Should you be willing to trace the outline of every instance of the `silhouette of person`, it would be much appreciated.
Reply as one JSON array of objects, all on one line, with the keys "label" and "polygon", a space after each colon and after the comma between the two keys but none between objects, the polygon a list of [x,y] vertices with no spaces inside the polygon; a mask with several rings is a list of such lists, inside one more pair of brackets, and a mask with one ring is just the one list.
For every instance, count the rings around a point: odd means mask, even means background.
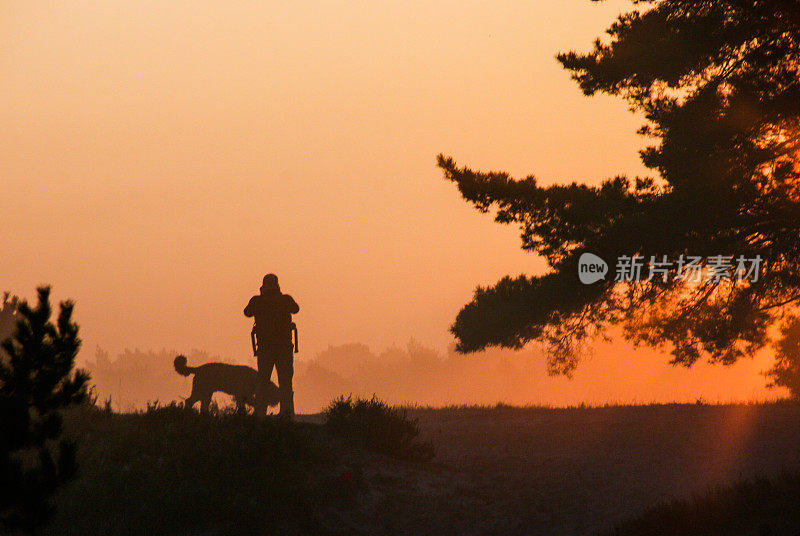
[{"label": "silhouette of person", "polygon": [[260,294],[252,297],[244,310],[245,317],[255,317],[256,351],[258,370],[267,380],[271,379],[273,366],[276,370],[280,395],[280,414],[290,417],[294,415],[293,392],[292,386],[293,368],[292,315],[299,312],[299,306],[291,296],[281,292],[277,276],[273,274],[267,274],[260,289]]}]

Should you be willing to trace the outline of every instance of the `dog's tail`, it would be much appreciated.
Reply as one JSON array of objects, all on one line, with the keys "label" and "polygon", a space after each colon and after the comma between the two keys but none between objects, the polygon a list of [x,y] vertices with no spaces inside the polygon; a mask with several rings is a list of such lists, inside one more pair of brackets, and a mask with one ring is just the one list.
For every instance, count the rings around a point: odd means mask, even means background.
[{"label": "dog's tail", "polygon": [[191,367],[187,366],[187,358],[183,355],[178,355],[174,361],[174,367],[177,373],[183,376],[188,376],[196,371],[196,367]]}]

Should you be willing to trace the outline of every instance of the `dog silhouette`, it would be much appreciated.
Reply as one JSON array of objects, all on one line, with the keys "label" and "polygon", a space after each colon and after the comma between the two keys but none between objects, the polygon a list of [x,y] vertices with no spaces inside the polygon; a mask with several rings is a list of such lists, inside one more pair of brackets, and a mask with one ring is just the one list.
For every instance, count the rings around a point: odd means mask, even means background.
[{"label": "dog silhouette", "polygon": [[236,404],[237,412],[243,413],[246,409],[245,405],[252,406],[256,415],[265,415],[268,407],[278,405],[280,400],[278,387],[271,381],[266,379],[254,369],[247,366],[222,363],[209,363],[194,367],[188,366],[186,356],[178,355],[174,361],[174,367],[177,373],[184,376],[194,375],[191,395],[185,400],[184,407],[189,412],[197,401],[201,402],[201,413],[206,414],[208,410],[214,392],[223,392],[232,396]]}]

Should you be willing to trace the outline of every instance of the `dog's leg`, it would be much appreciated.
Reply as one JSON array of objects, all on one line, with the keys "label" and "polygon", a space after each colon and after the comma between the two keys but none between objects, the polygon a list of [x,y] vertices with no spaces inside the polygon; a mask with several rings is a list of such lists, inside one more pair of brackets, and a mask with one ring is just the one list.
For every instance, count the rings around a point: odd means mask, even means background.
[{"label": "dog's leg", "polygon": [[201,414],[205,415],[208,414],[211,400],[211,396],[208,396],[208,397],[201,399]]},{"label": "dog's leg", "polygon": [[194,404],[200,399],[197,378],[195,377],[192,383],[192,391],[189,397],[185,400],[184,404],[184,408],[187,412],[191,411]]},{"label": "dog's leg", "polygon": [[253,401],[254,415],[262,417],[266,416],[267,410],[267,405],[261,401],[260,397],[256,397]]},{"label": "dog's leg", "polygon": [[198,381],[197,377],[195,376],[192,382],[192,390],[190,396],[185,400],[184,404],[184,408],[187,412],[191,411],[194,404],[202,398],[201,393],[201,388]]},{"label": "dog's leg", "polygon": [[238,415],[242,415],[246,413],[245,401],[245,397],[235,396],[234,399],[236,406],[236,411]]},{"label": "dog's leg", "polygon": [[190,395],[190,397],[185,400],[184,403],[184,409],[187,413],[188,412],[192,411],[192,407],[198,400],[197,398],[192,395]]}]

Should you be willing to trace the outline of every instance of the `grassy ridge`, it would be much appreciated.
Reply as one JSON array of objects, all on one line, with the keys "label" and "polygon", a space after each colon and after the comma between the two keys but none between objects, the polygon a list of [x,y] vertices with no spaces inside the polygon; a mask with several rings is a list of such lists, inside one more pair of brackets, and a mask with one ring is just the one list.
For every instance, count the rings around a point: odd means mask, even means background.
[{"label": "grassy ridge", "polygon": [[343,447],[332,442],[321,426],[225,414],[208,417],[185,413],[174,405],[136,414],[113,414],[96,410],[82,409],[67,415],[66,432],[79,442],[79,478],[58,496],[56,518],[43,534],[76,535],[103,534],[318,534],[331,533],[320,522],[326,509],[336,508],[356,494],[360,485],[357,471],[342,471],[339,466]]},{"label": "grassy ridge", "polygon": [[[795,472],[773,480],[749,480],[686,500],[676,500],[650,509],[665,497],[685,497],[697,490],[756,475],[776,475],[779,467],[796,472],[800,455],[799,405],[718,406],[690,405],[564,409],[495,407],[421,408],[402,411],[377,401],[342,399],[332,402],[328,414],[312,417],[316,424],[222,414],[205,417],[168,406],[137,414],[114,414],[96,409],[71,412],[65,418],[65,432],[78,441],[79,478],[59,493],[56,518],[43,534],[134,534],[185,535],[268,534],[340,534],[357,535],[438,534],[443,536],[620,534],[624,536],[675,535],[799,536],[800,476]],[[431,442],[437,447],[433,464],[407,461],[423,459]]]}]

